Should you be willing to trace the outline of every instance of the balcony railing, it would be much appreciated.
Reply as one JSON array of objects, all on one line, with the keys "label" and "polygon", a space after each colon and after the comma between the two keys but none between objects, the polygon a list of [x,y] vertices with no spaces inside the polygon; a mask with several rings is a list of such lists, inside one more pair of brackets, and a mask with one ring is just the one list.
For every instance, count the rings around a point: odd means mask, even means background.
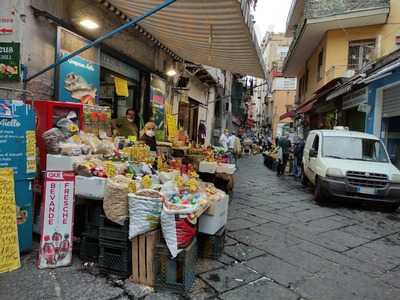
[{"label": "balcony railing", "polygon": [[321,18],[352,13],[360,11],[366,11],[375,9],[390,8],[390,0],[354,0],[350,1],[336,0],[305,0],[305,10],[304,12],[307,19],[312,19]]}]

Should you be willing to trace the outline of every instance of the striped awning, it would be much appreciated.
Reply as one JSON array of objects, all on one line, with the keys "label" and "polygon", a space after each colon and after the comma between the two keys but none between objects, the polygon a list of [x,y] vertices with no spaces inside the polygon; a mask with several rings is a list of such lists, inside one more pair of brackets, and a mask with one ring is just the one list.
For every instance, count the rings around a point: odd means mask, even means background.
[{"label": "striped awning", "polygon": [[[142,27],[175,53],[186,60],[199,64],[207,65],[236,73],[262,78],[265,78],[265,71],[250,14],[250,4],[248,0],[176,0],[178,1],[140,23]],[[161,0],[105,0],[131,18],[142,14],[163,1]]]}]

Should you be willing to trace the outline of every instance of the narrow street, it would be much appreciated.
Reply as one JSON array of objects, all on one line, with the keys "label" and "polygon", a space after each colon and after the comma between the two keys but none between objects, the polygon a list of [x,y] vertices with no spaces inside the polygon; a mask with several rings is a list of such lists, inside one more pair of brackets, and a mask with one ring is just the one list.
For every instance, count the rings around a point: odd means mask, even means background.
[{"label": "narrow street", "polygon": [[[400,295],[400,220],[397,214],[381,212],[375,207],[332,205],[328,207],[321,207],[312,202],[312,193],[290,177],[278,178],[262,164],[261,156],[240,159],[240,169],[237,175],[236,187],[230,207],[225,253],[218,261],[202,260],[198,263],[198,278],[190,299],[387,299],[398,299]],[[98,299],[181,299],[178,295],[163,292],[153,293],[129,282],[100,276],[95,268],[85,269],[77,257],[72,266],[51,271],[40,271],[35,268],[35,252],[22,258],[22,268],[17,271],[0,275],[0,299]]]}]

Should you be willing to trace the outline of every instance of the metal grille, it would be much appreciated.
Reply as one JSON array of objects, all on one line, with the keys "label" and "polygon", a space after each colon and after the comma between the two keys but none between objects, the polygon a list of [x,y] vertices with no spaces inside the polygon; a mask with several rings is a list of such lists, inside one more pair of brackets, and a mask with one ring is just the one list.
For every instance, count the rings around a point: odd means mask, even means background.
[{"label": "metal grille", "polygon": [[375,173],[371,173],[352,171],[348,171],[347,174],[347,178],[350,185],[357,187],[381,188],[384,188],[388,183],[388,176],[385,174]]}]

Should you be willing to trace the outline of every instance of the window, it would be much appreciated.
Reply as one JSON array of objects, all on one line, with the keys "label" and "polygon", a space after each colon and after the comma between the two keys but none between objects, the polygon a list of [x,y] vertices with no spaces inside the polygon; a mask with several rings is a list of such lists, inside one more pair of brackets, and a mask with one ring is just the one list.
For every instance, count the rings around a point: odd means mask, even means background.
[{"label": "window", "polygon": [[348,68],[352,70],[359,71],[369,63],[373,60],[375,55],[376,42],[374,39],[372,40],[353,41],[349,43],[348,66]]},{"label": "window", "polygon": [[320,136],[316,135],[314,140],[313,142],[312,149],[314,149],[318,154],[319,146],[319,137]]},{"label": "window", "polygon": [[300,99],[305,96],[306,92],[307,92],[308,80],[309,72],[307,68],[306,71],[304,75],[300,78],[299,83],[299,99]]},{"label": "window", "polygon": [[317,79],[318,81],[322,80],[323,76],[323,66],[324,52],[322,49],[321,52],[319,54],[318,58],[317,75]]}]

